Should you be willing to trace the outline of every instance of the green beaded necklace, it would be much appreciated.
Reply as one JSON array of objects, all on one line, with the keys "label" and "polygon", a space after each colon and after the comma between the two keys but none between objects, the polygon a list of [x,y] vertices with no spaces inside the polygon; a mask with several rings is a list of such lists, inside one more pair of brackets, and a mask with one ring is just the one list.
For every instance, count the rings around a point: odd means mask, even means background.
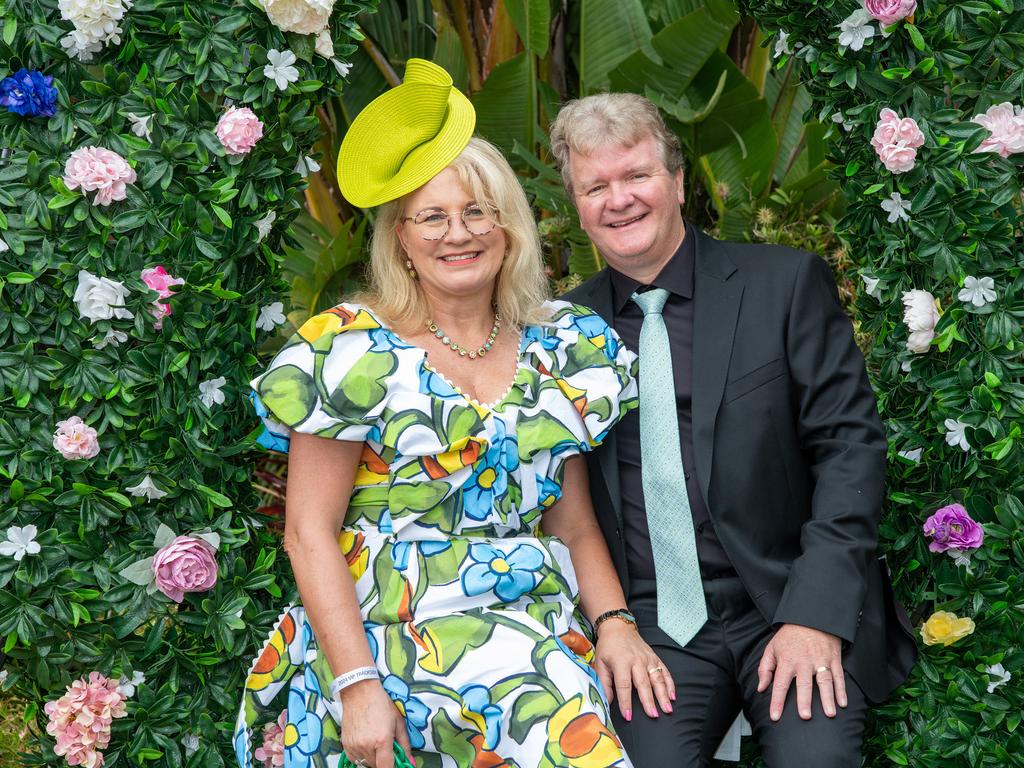
[{"label": "green beaded necklace", "polygon": [[485,356],[491,348],[497,337],[500,327],[500,312],[494,305],[494,323],[487,339],[482,346],[475,350],[469,350],[453,340],[429,318],[426,322],[426,326],[431,333],[441,340],[443,344],[450,348],[453,352],[457,352],[460,357],[467,357],[472,360]]}]

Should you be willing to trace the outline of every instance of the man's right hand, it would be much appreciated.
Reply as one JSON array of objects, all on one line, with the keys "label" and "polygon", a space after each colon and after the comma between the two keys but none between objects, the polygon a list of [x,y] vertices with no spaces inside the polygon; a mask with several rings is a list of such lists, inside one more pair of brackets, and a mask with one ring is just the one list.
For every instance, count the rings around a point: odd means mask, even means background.
[{"label": "man's right hand", "polygon": [[370,768],[394,768],[393,742],[398,741],[410,763],[415,764],[404,718],[378,680],[364,680],[344,688],[339,694],[343,709],[342,716],[342,738],[345,754],[353,764]]}]

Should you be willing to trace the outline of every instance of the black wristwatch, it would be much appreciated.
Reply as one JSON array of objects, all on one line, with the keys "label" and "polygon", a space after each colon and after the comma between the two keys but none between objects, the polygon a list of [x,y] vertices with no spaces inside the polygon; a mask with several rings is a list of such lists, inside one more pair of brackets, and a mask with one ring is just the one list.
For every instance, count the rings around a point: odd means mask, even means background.
[{"label": "black wristwatch", "polygon": [[631,624],[636,627],[636,618],[628,609],[622,608],[605,612],[598,616],[593,623],[594,631],[598,632],[600,626],[604,621],[615,618],[623,620]]}]

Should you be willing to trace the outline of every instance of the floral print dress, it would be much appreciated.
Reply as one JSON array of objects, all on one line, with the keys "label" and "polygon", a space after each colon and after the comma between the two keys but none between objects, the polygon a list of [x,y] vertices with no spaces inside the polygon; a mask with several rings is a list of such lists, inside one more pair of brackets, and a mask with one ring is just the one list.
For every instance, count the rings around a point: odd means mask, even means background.
[{"label": "floral print dress", "polygon": [[[267,428],[260,442],[287,451],[289,430],[366,443],[338,545],[355,582],[367,639],[384,688],[405,717],[417,766],[454,768],[631,766],[609,721],[608,706],[593,668],[589,626],[579,613],[577,580],[567,546],[540,530],[543,512],[560,498],[564,459],[597,446],[612,426],[637,403],[636,358],[597,314],[566,302],[549,302],[550,323],[523,329],[515,380],[500,400],[486,406],[466,397],[430,366],[423,349],[407,344],[364,307],[346,303],[319,314],[303,325],[253,383],[253,401]],[[300,605],[286,608],[248,674],[234,737],[238,766],[251,767],[253,728],[277,719],[285,705],[277,696],[286,687],[285,766],[335,766],[341,755],[340,704],[327,693],[333,675]]]}]

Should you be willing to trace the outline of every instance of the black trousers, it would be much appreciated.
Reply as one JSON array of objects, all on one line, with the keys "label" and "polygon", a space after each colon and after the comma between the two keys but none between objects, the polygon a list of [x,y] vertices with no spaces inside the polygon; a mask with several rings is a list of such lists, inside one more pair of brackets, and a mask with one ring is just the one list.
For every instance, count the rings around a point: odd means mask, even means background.
[{"label": "black trousers", "polygon": [[617,705],[612,707],[614,723],[635,768],[695,768],[707,766],[725,733],[741,709],[748,718],[768,768],[860,768],[861,746],[867,704],[863,693],[851,676],[845,675],[849,706],[837,709],[836,718],[825,717],[815,686],[811,721],[802,721],[797,713],[795,683],[790,689],[780,721],[772,722],[769,716],[771,689],[757,694],[757,668],[773,630],[754,605],[737,576],[704,580],[708,622],[683,649],[658,628],[654,582],[637,580],[630,584],[629,607],[637,618],[640,632],[666,665],[675,682],[677,694],[672,713],[651,718],[635,705],[631,724],[622,719]]}]

